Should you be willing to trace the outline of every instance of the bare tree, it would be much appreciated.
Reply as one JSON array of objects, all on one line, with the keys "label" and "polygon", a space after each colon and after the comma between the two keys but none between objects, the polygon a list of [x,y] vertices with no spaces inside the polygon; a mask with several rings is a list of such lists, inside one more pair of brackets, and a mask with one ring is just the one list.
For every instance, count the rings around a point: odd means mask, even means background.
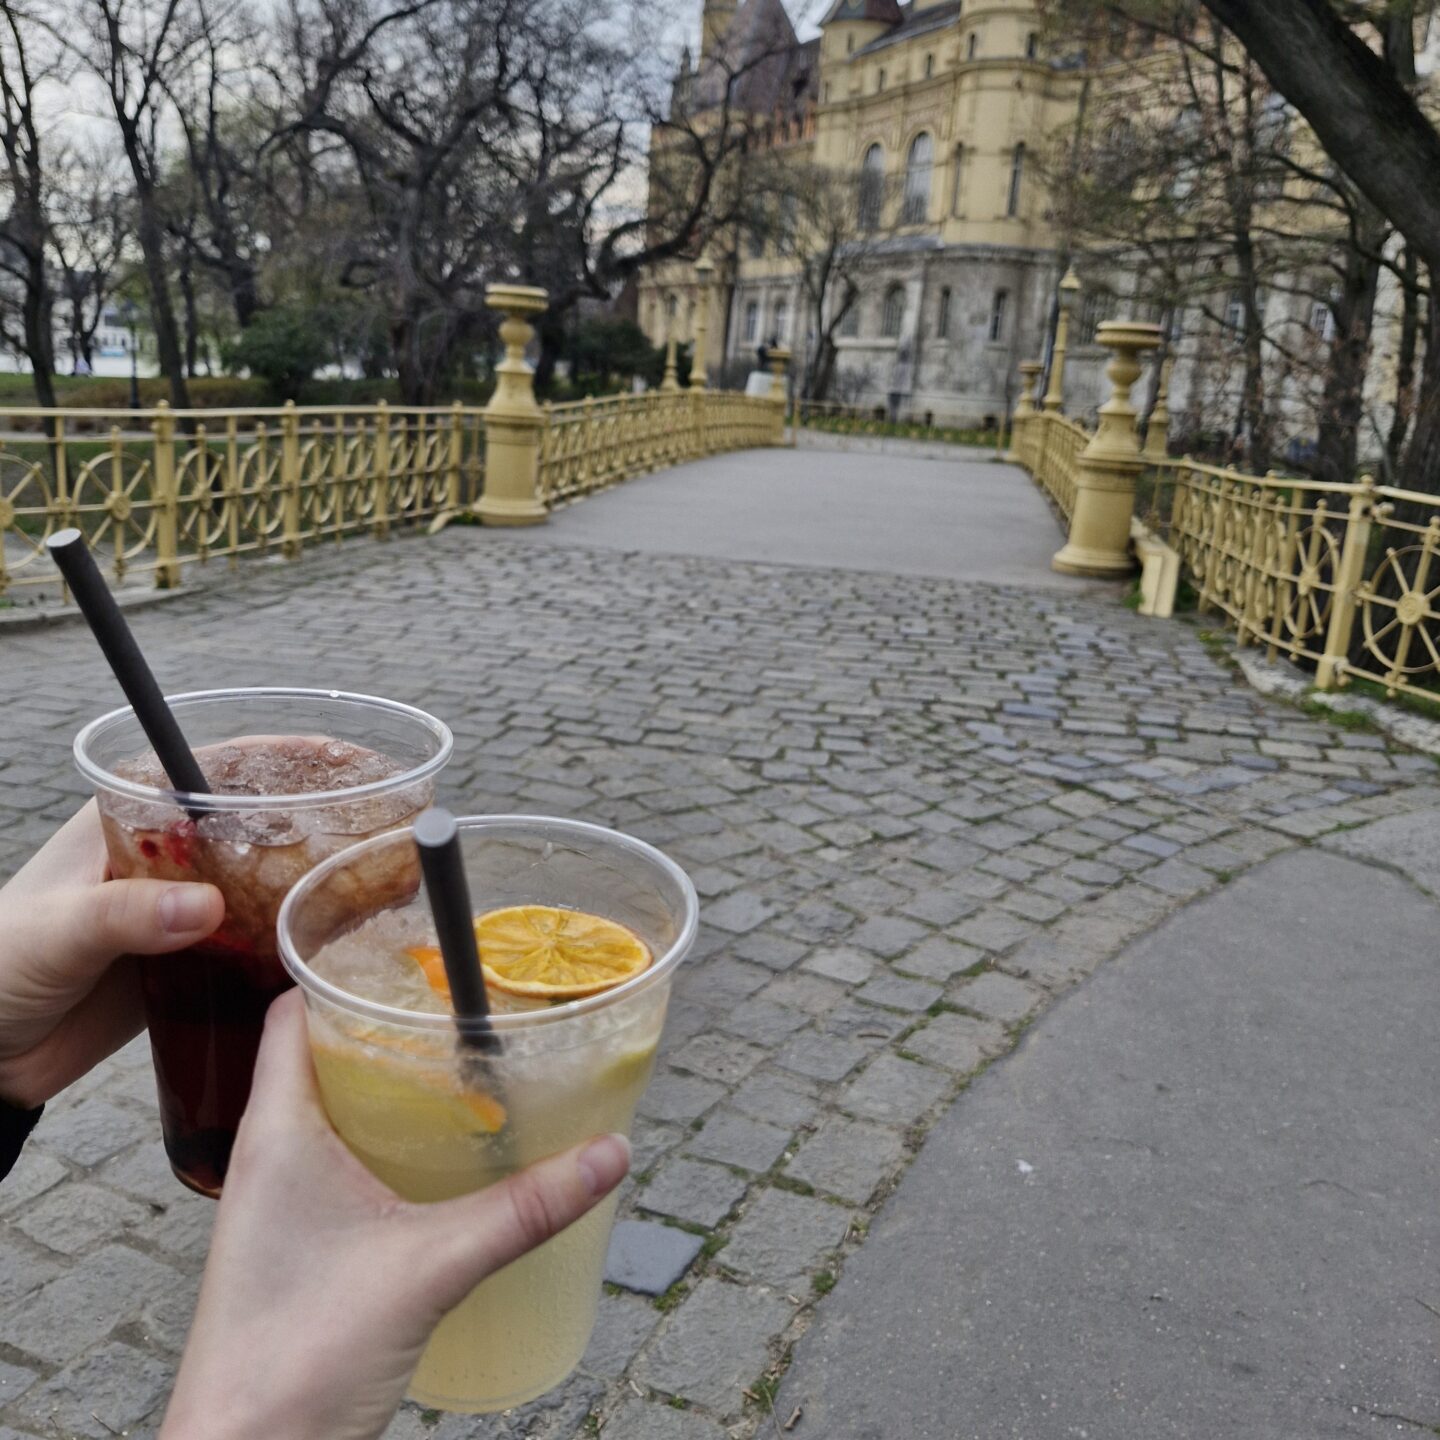
[{"label": "bare tree", "polygon": [[81,360],[93,371],[95,361],[94,338],[106,306],[124,272],[132,235],[128,175],[122,178],[123,159],[112,152],[93,147],[71,149],[57,158],[51,195],[49,241],[58,272],[59,293],[72,368]]},{"label": "bare tree", "polygon": [[7,211],[0,223],[0,270],[14,282],[18,315],[0,313],[0,332],[10,346],[25,355],[30,364],[38,403],[44,407],[54,406],[53,292],[47,267],[47,176],[36,109],[36,88],[60,77],[61,65],[59,49],[22,0],[0,0],[0,151],[3,155]]}]

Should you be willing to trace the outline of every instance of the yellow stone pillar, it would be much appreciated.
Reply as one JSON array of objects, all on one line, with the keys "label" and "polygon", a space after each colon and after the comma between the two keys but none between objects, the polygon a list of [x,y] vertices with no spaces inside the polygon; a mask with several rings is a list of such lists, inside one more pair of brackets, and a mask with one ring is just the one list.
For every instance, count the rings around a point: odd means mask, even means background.
[{"label": "yellow stone pillar", "polygon": [[496,390],[485,409],[486,453],[484,492],[475,509],[483,524],[515,526],[544,523],[549,516],[539,494],[539,452],[543,417],[534,397],[533,372],[523,356],[534,330],[527,317],[544,311],[548,297],[543,288],[491,283],[486,290],[486,305],[506,316],[499,329],[507,353],[496,369]]},{"label": "yellow stone pillar", "polygon": [[659,388],[661,392],[672,393],[679,390],[676,362],[676,326],[678,306],[678,299],[672,295],[666,300],[666,330],[665,361],[662,382]]},{"label": "yellow stone pillar", "polygon": [[695,265],[697,293],[693,331],[694,351],[688,388],[703,392],[707,383],[707,367],[706,363],[710,301],[710,288],[715,268],[714,263],[706,256],[702,255]]},{"label": "yellow stone pillar", "polygon": [[156,587],[164,589],[176,588],[180,583],[180,565],[178,551],[178,502],[175,445],[175,420],[167,401],[161,400],[158,404],[152,428],[154,437],[154,458],[153,473],[156,522]]},{"label": "yellow stone pillar", "polygon": [[1063,382],[1071,315],[1081,286],[1072,265],[1059,285],[1059,309],[1055,342],[1052,355],[1049,381],[1042,408],[1047,412],[1058,414],[1063,410]]},{"label": "yellow stone pillar", "polygon": [[785,415],[788,397],[787,384],[787,369],[792,352],[785,346],[773,346],[768,349],[766,356],[772,372],[770,399],[775,406],[775,424],[773,444],[783,445],[785,438]]},{"label": "yellow stone pillar", "polygon": [[1174,361],[1173,355],[1167,355],[1162,362],[1157,380],[1156,399],[1152,409],[1142,454],[1147,462],[1159,462],[1167,458],[1167,447],[1170,416],[1168,406],[1168,393]]},{"label": "yellow stone pillar", "polygon": [[1131,388],[1141,372],[1141,356],[1158,346],[1162,333],[1157,325],[1122,321],[1102,323],[1097,332],[1097,340],[1113,353],[1106,372],[1113,388],[1109,400],[1100,408],[1098,429],[1076,462],[1076,491],[1067,544],[1053,557],[1052,568],[1063,573],[1112,577],[1134,569],[1129,550],[1129,533],[1134,504],[1134,480],[1143,465],[1136,428],[1136,412],[1130,402]]},{"label": "yellow stone pillar", "polygon": [[1039,376],[1044,366],[1038,361],[1023,361],[1018,366],[1021,379],[1021,392],[1012,416],[1009,458],[1024,465],[1029,465],[1029,444],[1030,422],[1037,412],[1035,392]]}]

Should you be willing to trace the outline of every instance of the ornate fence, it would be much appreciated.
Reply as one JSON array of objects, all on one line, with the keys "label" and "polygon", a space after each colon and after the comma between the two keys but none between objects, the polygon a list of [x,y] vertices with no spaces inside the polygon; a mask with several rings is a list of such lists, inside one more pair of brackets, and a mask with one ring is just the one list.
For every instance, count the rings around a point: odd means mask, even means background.
[{"label": "ornate fence", "polygon": [[150,573],[159,587],[174,586],[190,564],[273,550],[293,560],[315,543],[428,522],[432,530],[459,516],[499,524],[542,523],[552,506],[631,476],[709,453],[783,443],[785,351],[771,352],[777,387],[769,399],[697,387],[539,407],[523,352],[532,332],[526,317],[545,307],[543,290],[495,285],[486,298],[507,316],[501,330],[508,354],[498,367],[496,396],[486,408],[341,407],[171,411],[165,404],[146,412],[69,409],[0,411],[0,592],[56,582],[43,541],[57,530],[78,525],[111,579]]},{"label": "ornate fence", "polygon": [[[1044,411],[1034,409],[1035,363],[1021,366],[1026,387],[1016,414],[1014,456],[1052,496],[1069,522],[1069,541],[1056,557],[1056,567],[1097,574],[1123,574],[1132,534],[1148,545],[1158,536],[1176,553],[1202,608],[1221,613],[1234,628],[1240,644],[1264,646],[1272,658],[1281,655],[1313,665],[1318,688],[1335,689],[1359,678],[1434,701],[1440,688],[1440,497],[1375,484],[1369,476],[1345,485],[1276,475],[1256,476],[1165,455],[1164,439],[1168,416],[1164,375],[1142,452],[1129,399],[1140,351],[1154,345],[1141,326],[1108,321],[1099,334],[1115,355],[1108,372],[1115,387],[1094,434],[1062,416],[1053,386]],[[1134,479],[1148,467],[1148,481],[1136,513]],[[1077,543],[1082,505],[1090,523],[1089,534]]]},{"label": "ornate fence", "polygon": [[540,493],[547,506],[571,500],[639,474],[716,452],[776,444],[776,404],[732,392],[674,390],[544,406],[539,462]]}]

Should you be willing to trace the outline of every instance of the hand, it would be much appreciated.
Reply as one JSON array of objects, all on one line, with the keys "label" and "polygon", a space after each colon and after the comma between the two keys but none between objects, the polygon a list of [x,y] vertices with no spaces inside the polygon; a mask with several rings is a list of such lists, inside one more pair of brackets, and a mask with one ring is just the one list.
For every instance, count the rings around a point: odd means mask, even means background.
[{"label": "hand", "polygon": [[471,1195],[430,1205],[404,1202],[354,1158],[331,1128],[321,1107],[310,1057],[302,996],[292,991],[272,1005],[219,1208],[198,1307],[160,1440],[228,1440],[232,1437],[283,1436],[288,1440],[371,1440],[388,1426],[434,1326],[485,1277],[537,1246],[589,1210],[619,1183],[629,1166],[629,1143],[621,1136],[602,1136]]},{"label": "hand", "polygon": [[211,885],[142,879],[110,880],[98,809],[93,800],[64,825],[0,891],[0,1099],[27,1109],[49,1099],[135,1035],[144,1025],[137,970],[128,956],[167,953],[199,942],[224,919],[224,897]]}]

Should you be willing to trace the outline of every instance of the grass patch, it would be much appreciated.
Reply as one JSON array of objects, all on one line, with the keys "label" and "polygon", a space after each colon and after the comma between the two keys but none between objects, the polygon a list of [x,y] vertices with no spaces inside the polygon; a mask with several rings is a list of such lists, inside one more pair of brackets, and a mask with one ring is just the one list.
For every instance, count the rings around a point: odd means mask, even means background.
[{"label": "grass patch", "polygon": [[1300,707],[1305,714],[1341,730],[1353,732],[1374,731],[1379,728],[1369,714],[1359,711],[1333,709],[1314,698],[1307,698],[1301,702]]},{"label": "grass patch", "polygon": [[772,1409],[780,1384],[780,1377],[776,1375],[764,1375],[744,1392],[761,1408],[767,1410]]},{"label": "grass patch", "polygon": [[776,1175],[771,1182],[774,1188],[809,1197],[815,1194],[814,1187],[808,1183],[786,1175]]},{"label": "grass patch", "polygon": [[669,1406],[678,1410],[688,1410],[690,1402],[682,1396],[677,1395],[671,1397],[668,1402]]},{"label": "grass patch", "polygon": [[654,1298],[652,1302],[655,1308],[662,1313],[667,1313],[677,1307],[689,1292],[689,1287],[686,1280],[682,1279],[677,1281],[664,1293]]},{"label": "grass patch", "polygon": [[424,1425],[429,1426],[435,1426],[441,1421],[442,1415],[440,1411],[434,1409],[426,1408],[419,1411],[419,1418]]},{"label": "grass patch", "polygon": [[1440,721],[1440,694],[1434,700],[1399,690],[1393,695],[1389,694],[1383,684],[1357,676],[1351,676],[1345,691],[1366,696],[1390,705],[1395,705],[1431,720]]},{"label": "grass patch", "polygon": [[833,1290],[837,1282],[837,1277],[834,1271],[827,1270],[817,1273],[812,1280],[812,1288],[817,1295],[822,1296]]}]

